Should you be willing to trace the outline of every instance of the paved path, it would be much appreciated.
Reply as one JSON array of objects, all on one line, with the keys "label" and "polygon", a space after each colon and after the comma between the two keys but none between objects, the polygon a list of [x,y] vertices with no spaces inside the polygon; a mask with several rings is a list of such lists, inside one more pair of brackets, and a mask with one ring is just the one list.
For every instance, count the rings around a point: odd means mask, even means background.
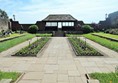
[{"label": "paved path", "polygon": [[[105,56],[112,57],[117,57],[118,59],[118,52],[116,52],[101,45],[88,39],[86,39],[86,42],[92,46],[100,52],[104,54]],[[85,41],[85,38],[83,37],[80,38]],[[103,42],[104,42],[104,41],[103,40]]]},{"label": "paved path", "polygon": [[47,83],[74,83],[74,81],[81,82],[79,83],[83,83],[83,82],[80,76],[81,76],[77,69],[77,67],[74,61],[72,54],[72,52],[68,44],[68,40],[67,42],[66,38],[53,38],[49,45],[43,54],[41,58],[41,59],[38,60],[40,61],[30,67],[29,70],[31,72],[27,72],[19,83]]},{"label": "paved path", "polygon": [[[10,56],[10,55],[14,54],[24,47],[27,46],[28,46],[29,42],[29,40],[27,41],[26,41],[13,47],[12,47],[9,49],[0,53],[0,57],[6,56]],[[31,43],[32,43],[37,40],[37,37],[36,37],[32,39],[30,39],[30,44]]]},{"label": "paved path", "polygon": [[12,71],[21,72],[25,72],[25,74],[19,82],[20,83],[86,83],[85,73],[100,72],[111,72],[115,70],[116,65],[118,65],[118,58],[102,57],[81,57],[75,58],[70,46],[66,38],[60,37],[57,38],[52,38],[52,39],[49,45],[45,50],[41,57],[38,58],[34,57],[25,57],[21,58],[17,57],[1,57],[0,60],[0,70],[5,71]]}]

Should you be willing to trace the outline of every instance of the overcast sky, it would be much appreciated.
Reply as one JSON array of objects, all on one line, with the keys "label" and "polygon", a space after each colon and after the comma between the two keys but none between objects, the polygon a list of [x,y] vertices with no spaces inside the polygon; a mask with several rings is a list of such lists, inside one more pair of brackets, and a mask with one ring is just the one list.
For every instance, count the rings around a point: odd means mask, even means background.
[{"label": "overcast sky", "polygon": [[0,9],[5,10],[10,18],[13,18],[13,13],[16,17],[16,21],[17,20],[21,23],[34,23],[43,19],[48,15],[51,14],[70,14],[75,17],[75,18],[79,20],[83,20],[86,23],[90,23],[94,22],[98,23],[100,20],[104,20],[105,19],[105,15],[106,13],[108,14],[113,12],[118,11],[118,0],[0,0]]}]

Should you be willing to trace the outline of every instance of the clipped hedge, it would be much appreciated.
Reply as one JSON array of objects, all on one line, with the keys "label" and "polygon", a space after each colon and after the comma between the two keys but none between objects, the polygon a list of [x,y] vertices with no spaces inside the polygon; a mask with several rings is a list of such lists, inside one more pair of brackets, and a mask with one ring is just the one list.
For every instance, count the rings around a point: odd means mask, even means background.
[{"label": "clipped hedge", "polygon": [[85,42],[77,38],[68,38],[70,42],[77,54],[77,56],[103,56],[101,54],[91,47]]},{"label": "clipped hedge", "polygon": [[33,34],[37,33],[38,29],[38,26],[36,25],[31,25],[28,30],[28,32]]},{"label": "clipped hedge", "polygon": [[52,37],[52,34],[36,34],[36,37]]},{"label": "clipped hedge", "polygon": [[14,55],[12,56],[36,56],[37,54],[46,43],[48,42],[49,38],[42,38],[40,39],[26,47],[22,49]]},{"label": "clipped hedge", "polygon": [[83,33],[89,33],[94,31],[94,28],[89,25],[83,25],[82,28]]}]

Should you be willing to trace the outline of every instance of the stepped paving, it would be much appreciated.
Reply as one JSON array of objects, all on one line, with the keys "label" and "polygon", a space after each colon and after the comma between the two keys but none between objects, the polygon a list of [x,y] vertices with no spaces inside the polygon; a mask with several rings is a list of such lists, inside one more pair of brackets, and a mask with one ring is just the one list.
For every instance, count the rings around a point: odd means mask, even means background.
[{"label": "stepped paving", "polygon": [[10,71],[25,72],[25,74],[19,82],[20,83],[86,83],[85,73],[100,72],[110,72],[115,70],[115,67],[118,63],[118,58],[104,57],[75,57],[75,56],[71,48],[67,39],[68,38],[60,37],[54,37],[49,44],[42,54],[38,58],[34,57],[25,57],[21,58],[17,57],[1,57],[0,60],[0,70],[5,71]]}]

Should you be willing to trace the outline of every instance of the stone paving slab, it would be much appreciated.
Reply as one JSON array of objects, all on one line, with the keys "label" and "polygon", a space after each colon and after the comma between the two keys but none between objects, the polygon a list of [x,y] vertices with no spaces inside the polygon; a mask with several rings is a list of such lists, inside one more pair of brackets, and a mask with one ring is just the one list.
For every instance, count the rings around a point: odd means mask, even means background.
[{"label": "stone paving slab", "polygon": [[12,71],[21,72],[25,72],[25,74],[19,82],[20,83],[84,83],[88,82],[86,80],[85,74],[87,73],[96,72],[108,72],[115,71],[116,64],[117,66],[118,64],[118,58],[114,57],[115,58],[107,57],[74,57],[72,52],[72,48],[70,46],[68,40],[67,42],[67,38],[57,37],[59,38],[54,37],[48,46],[42,54],[41,57],[36,58],[36,57],[0,57],[0,70],[5,71]]}]

